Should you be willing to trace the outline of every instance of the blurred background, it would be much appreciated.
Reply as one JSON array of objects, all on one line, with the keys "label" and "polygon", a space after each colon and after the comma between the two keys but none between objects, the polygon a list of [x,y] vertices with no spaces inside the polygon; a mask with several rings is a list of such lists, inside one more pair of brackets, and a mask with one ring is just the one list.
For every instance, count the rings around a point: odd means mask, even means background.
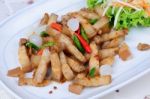
[{"label": "blurred background", "polygon": [[41,0],[0,0],[0,21],[4,19],[17,11],[22,9],[36,2],[43,1]]},{"label": "blurred background", "polygon": [[[150,99],[150,73],[148,74],[126,86],[111,93],[101,98],[98,99]],[[11,15],[15,14],[18,11],[33,4],[44,0],[0,0],[0,22],[2,21]],[[7,93],[1,85],[0,87],[0,99],[15,99],[15,97],[11,96],[8,92]]]}]

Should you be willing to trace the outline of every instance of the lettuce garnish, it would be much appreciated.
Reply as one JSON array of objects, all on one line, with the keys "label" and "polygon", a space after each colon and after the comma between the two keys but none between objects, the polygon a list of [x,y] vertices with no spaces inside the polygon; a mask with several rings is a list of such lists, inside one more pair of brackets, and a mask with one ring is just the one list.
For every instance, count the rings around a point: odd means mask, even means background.
[{"label": "lettuce garnish", "polygon": [[[122,29],[127,28],[127,29],[132,27],[143,26],[145,27],[150,26],[150,17],[147,16],[144,10],[136,11],[133,9],[128,7],[124,7],[119,16],[117,20],[117,24],[115,28],[118,29]],[[119,8],[117,7],[115,7],[114,13],[112,13],[113,7],[110,7],[106,13],[106,15],[110,20],[110,22],[113,26],[115,16]]]}]

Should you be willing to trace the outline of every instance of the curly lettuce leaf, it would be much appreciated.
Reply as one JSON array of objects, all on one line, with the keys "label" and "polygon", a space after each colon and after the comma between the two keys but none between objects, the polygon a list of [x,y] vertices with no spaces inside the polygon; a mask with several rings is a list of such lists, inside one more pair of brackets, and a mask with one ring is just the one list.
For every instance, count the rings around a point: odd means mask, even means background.
[{"label": "curly lettuce leaf", "polygon": [[[147,17],[147,16],[144,10],[136,11],[133,9],[128,7],[124,7],[120,14],[118,20],[117,19],[117,24],[115,28],[116,29],[121,29],[135,27],[139,26],[143,26],[145,27],[150,26],[150,17]],[[114,10],[113,7],[110,7],[107,12],[106,15],[110,20],[111,25],[113,25],[115,16],[119,8],[116,7]],[[115,13],[112,13],[113,12]]]},{"label": "curly lettuce leaf", "polygon": [[101,4],[105,2],[107,0],[87,0],[87,4],[88,8],[94,8],[97,4]]}]

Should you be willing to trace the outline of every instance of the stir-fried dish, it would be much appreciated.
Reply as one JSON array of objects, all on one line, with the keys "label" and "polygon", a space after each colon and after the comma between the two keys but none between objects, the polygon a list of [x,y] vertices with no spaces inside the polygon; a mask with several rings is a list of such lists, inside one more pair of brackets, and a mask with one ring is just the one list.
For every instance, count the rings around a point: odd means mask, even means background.
[{"label": "stir-fried dish", "polygon": [[[110,84],[112,80],[111,78],[112,70],[112,66],[115,61],[115,56],[117,55],[124,61],[126,61],[132,57],[132,54],[127,44],[124,42],[130,28],[138,26],[142,26],[145,27],[150,26],[150,2],[147,0],[91,0],[87,0],[88,8],[83,8],[79,11],[74,12],[70,12],[65,15],[63,15],[61,21],[57,21],[58,15],[51,13],[52,14],[45,13],[39,25],[40,34],[35,31],[27,38],[21,38],[19,44],[18,55],[18,59],[20,63],[19,67],[12,69],[8,71],[8,76],[15,77],[19,78],[18,86],[29,85],[39,87],[41,87],[49,85],[51,81],[63,82],[68,81],[72,81],[68,88],[71,93],[80,94],[84,88],[89,87],[96,87]],[[146,44],[139,44],[138,47],[139,50],[146,50],[150,49],[150,45]],[[34,74],[31,78],[25,76],[25,74],[31,72]]]}]

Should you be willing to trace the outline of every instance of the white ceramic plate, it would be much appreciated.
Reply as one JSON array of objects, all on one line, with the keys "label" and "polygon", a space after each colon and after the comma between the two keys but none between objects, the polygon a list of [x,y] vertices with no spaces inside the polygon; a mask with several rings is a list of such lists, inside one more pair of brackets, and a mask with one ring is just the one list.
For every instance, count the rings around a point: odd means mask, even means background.
[{"label": "white ceramic plate", "polygon": [[[18,98],[31,99],[64,99],[77,98],[81,99],[86,98],[98,98],[125,85],[134,80],[140,77],[146,73],[150,71],[149,67],[150,61],[149,62],[150,55],[150,51],[141,52],[137,50],[136,46],[140,42],[150,43],[150,32],[149,34],[150,28],[136,28],[131,30],[129,34],[126,38],[126,41],[130,47],[131,50],[133,54],[133,58],[128,61],[125,62],[121,61],[117,56],[116,58],[116,62],[113,67],[113,79],[111,84],[107,86],[92,88],[85,88],[81,95],[77,95],[73,94],[68,91],[68,83],[61,84],[55,83],[53,83],[46,87],[40,88],[28,86],[21,87],[17,85],[18,79],[13,78],[9,77],[6,76],[8,69],[10,69],[19,66],[17,54],[18,52],[18,44],[19,38],[28,36],[30,34],[28,34],[31,28],[33,28],[40,18],[43,16],[44,12],[50,12],[48,13],[54,12],[60,15],[62,15],[68,12],[78,10],[86,5],[85,0],[51,0],[45,2],[41,4],[38,4],[30,9],[29,8],[15,15],[8,19],[4,22],[0,24],[0,66],[1,66],[0,70],[0,74],[1,84],[5,86],[6,89]],[[52,90],[54,85],[58,87],[58,89],[54,91],[53,90],[53,94],[48,94],[49,91]]]}]

